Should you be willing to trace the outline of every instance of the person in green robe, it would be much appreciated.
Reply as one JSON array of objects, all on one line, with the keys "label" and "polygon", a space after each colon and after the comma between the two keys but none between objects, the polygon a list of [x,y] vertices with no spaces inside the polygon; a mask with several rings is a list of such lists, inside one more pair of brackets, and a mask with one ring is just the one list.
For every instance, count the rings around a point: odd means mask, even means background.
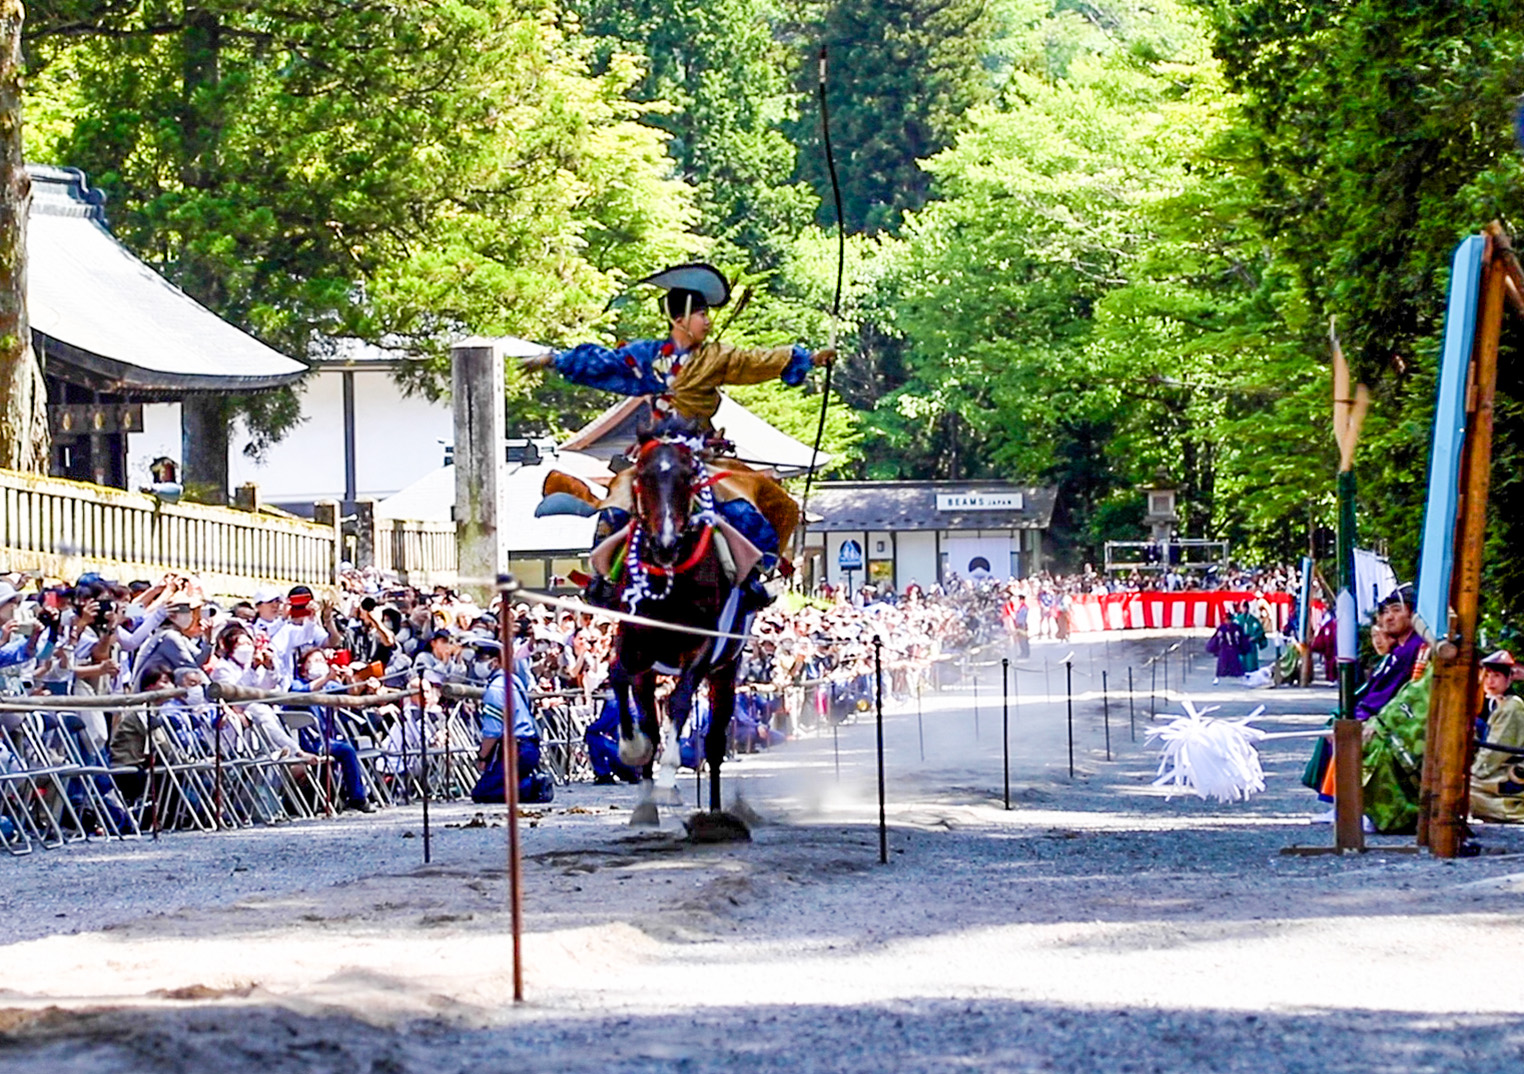
[{"label": "person in green robe", "polygon": [[1259,618],[1251,613],[1247,602],[1240,612],[1233,617],[1243,628],[1247,641],[1245,648],[1241,655],[1244,674],[1257,670],[1259,666],[1259,653],[1267,644],[1267,637],[1262,623]]},{"label": "person in green robe", "polygon": [[1377,832],[1388,834],[1414,833],[1417,829],[1426,727],[1433,674],[1427,666],[1420,677],[1403,685],[1385,706],[1364,723],[1365,744],[1362,764],[1365,814]]}]

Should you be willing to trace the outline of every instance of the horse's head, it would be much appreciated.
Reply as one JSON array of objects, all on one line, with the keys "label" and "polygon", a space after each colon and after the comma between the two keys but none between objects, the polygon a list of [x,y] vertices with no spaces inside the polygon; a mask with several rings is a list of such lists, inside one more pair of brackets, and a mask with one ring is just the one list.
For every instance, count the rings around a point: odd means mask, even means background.
[{"label": "horse's head", "polygon": [[643,553],[648,562],[669,569],[677,562],[692,511],[692,504],[701,472],[701,466],[692,446],[683,440],[659,433],[642,437],[635,473],[635,506],[637,524],[643,529]]}]

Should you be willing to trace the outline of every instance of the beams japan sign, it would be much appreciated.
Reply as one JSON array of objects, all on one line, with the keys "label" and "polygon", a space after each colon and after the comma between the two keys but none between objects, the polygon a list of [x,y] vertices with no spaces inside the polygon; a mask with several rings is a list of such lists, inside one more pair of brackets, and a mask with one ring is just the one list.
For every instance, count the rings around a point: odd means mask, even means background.
[{"label": "beams japan sign", "polygon": [[1024,498],[1022,492],[985,493],[975,492],[966,493],[936,493],[936,511],[941,512],[966,511],[1005,511],[1022,510],[1024,506]]}]

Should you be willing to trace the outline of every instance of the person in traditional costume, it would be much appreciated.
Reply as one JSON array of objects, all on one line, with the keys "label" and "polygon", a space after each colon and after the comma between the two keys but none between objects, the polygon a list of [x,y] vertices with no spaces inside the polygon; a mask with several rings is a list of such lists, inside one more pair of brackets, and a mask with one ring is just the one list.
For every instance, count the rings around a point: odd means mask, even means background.
[{"label": "person in traditional costume", "polygon": [[1216,656],[1217,662],[1214,677],[1214,684],[1223,678],[1238,678],[1244,675],[1243,657],[1248,645],[1248,640],[1243,628],[1237,617],[1229,614],[1206,643],[1206,653]]},{"label": "person in traditional costume", "polygon": [[[1414,629],[1412,620],[1413,588],[1404,584],[1381,601],[1371,635],[1371,645],[1380,658],[1365,681],[1356,690],[1352,718],[1369,722],[1388,707],[1405,687],[1419,679],[1427,667],[1428,648]],[[1318,792],[1322,801],[1333,801],[1332,749],[1327,740],[1320,739],[1303,773],[1303,784]],[[1381,731],[1368,725],[1365,736],[1367,748]],[[1314,816],[1314,822],[1333,822],[1333,810]]]},{"label": "person in traditional costume", "polygon": [[1246,675],[1259,669],[1259,652],[1267,643],[1265,630],[1259,618],[1251,613],[1249,605],[1246,601],[1239,613],[1234,617],[1243,629],[1245,635],[1246,643],[1243,653],[1243,670]]},{"label": "person in traditional costume", "polygon": [[1472,763],[1470,801],[1472,817],[1488,821],[1517,823],[1524,820],[1524,779],[1523,756],[1500,749],[1489,749],[1489,745],[1524,750],[1524,701],[1508,691],[1517,665],[1509,651],[1499,649],[1481,661],[1481,678],[1486,716],[1486,732]]},{"label": "person in traditional costume", "polygon": [[1400,688],[1414,678],[1415,669],[1426,647],[1421,636],[1414,631],[1412,619],[1413,595],[1411,586],[1401,586],[1386,598],[1380,606],[1378,623],[1391,646],[1357,693],[1353,714],[1354,719],[1365,720],[1376,714],[1390,701]]},{"label": "person in traditional costume", "polygon": [[[655,417],[680,416],[708,434],[706,463],[711,468],[717,513],[758,549],[763,572],[777,565],[798,521],[798,505],[774,478],[738,460],[724,457],[730,446],[713,428],[712,420],[721,403],[720,387],[762,383],[776,378],[790,386],[800,386],[812,368],[829,364],[837,354],[831,347],[812,351],[801,345],[775,348],[744,348],[711,338],[711,311],[728,303],[731,290],[724,276],[708,264],[696,263],[669,268],[638,282],[663,288],[660,307],[670,327],[666,338],[627,342],[611,348],[589,343],[524,359],[525,370],[552,369],[574,383],[626,395],[649,397]],[[625,468],[615,476],[606,496],[599,496],[582,481],[554,472],[544,485],[546,500],[536,514],[582,511],[558,492],[592,506],[601,515],[594,545],[626,526],[632,504],[633,469]],[[744,586],[753,609],[771,601],[755,575],[735,581]],[[608,581],[597,577],[588,584],[589,599],[608,605],[616,598]]]}]

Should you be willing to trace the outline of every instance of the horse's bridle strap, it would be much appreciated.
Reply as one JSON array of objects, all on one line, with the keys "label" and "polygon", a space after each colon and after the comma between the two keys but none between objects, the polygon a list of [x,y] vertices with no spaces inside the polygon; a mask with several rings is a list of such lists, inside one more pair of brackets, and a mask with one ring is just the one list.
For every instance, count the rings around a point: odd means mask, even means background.
[{"label": "horse's bridle strap", "polygon": [[674,576],[684,573],[693,568],[703,559],[709,549],[715,527],[711,525],[705,525],[692,554],[686,559],[674,567],[669,569],[648,562],[644,563],[644,568],[650,573],[660,576]]}]

